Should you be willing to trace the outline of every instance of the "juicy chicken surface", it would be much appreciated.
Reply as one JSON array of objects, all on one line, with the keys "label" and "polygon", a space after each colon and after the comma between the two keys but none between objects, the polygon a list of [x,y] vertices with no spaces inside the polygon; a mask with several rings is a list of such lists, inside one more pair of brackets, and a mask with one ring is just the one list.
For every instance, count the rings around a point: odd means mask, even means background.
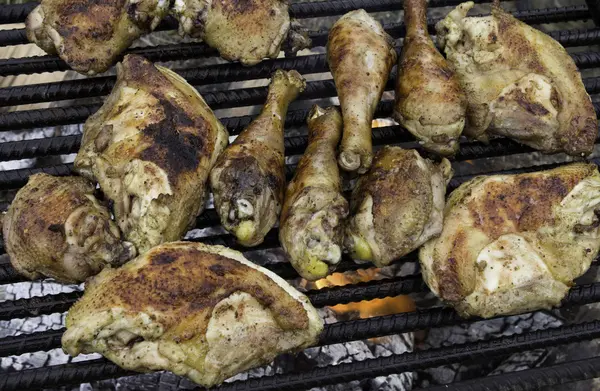
[{"label": "juicy chicken surface", "polygon": [[179,20],[179,33],[202,39],[210,46],[218,50],[222,57],[231,61],[239,61],[245,65],[254,65],[266,58],[275,58],[279,55],[282,44],[287,43],[285,49],[295,53],[299,50],[312,46],[306,30],[299,23],[290,19],[288,11],[288,2],[284,0],[175,0],[174,12]]},{"label": "juicy chicken surface", "polygon": [[575,279],[586,271],[600,249],[600,175],[595,164],[576,163],[551,170],[517,175],[498,175],[476,178],[462,185],[450,195],[444,213],[444,227],[441,235],[424,245],[419,253],[425,281],[433,292],[456,308],[461,315],[489,317],[500,315],[514,314],[552,307],[560,303]]},{"label": "juicy chicken surface", "polygon": [[427,159],[423,159],[416,150],[405,150],[399,147],[386,146],[376,153],[370,172],[359,178],[357,185],[352,194],[350,204],[350,217],[346,227],[345,247],[355,259],[373,262],[378,267],[384,266],[416,249],[430,239],[440,234],[442,230],[446,186],[452,175],[452,169],[449,161],[445,159],[438,165]]},{"label": "juicy chicken surface", "polygon": [[26,30],[28,39],[50,54],[57,54],[73,69],[81,73],[91,75],[104,72],[114,64],[121,53],[126,49],[139,37],[153,30],[167,13],[169,5],[169,0],[42,0],[40,5],[29,14],[26,21]]},{"label": "juicy chicken surface", "polygon": [[341,168],[351,172],[365,173],[370,167],[373,157],[371,134],[373,116],[386,86],[390,71],[397,59],[393,40],[384,30],[380,24],[362,9],[347,13],[334,24],[329,34],[327,48],[327,59],[336,87],[342,111],[344,128],[338,160]]},{"label": "juicy chicken surface", "polygon": [[63,349],[73,356],[83,353],[97,352],[124,368],[139,371],[168,370],[187,377],[199,384],[209,387],[247,369],[269,363],[280,353],[297,351],[316,343],[323,328],[322,320],[307,298],[275,274],[246,260],[241,253],[221,246],[209,246],[198,243],[175,242],[158,246],[118,269],[105,270],[89,282],[82,298],[70,309],[66,319],[67,329],[62,338]]},{"label": "juicy chicken surface", "polygon": [[81,174],[98,182],[103,192],[114,204],[115,217],[125,237],[136,245],[140,254],[161,242],[179,240],[203,209],[207,191],[206,184],[210,170],[229,139],[227,132],[197,91],[182,78],[166,68],[154,65],[140,56],[128,55],[118,67],[117,83],[101,109],[89,118],[85,125],[82,145],[75,161],[75,169]]},{"label": "juicy chicken surface", "polygon": [[284,132],[284,124],[288,106],[305,87],[305,81],[298,72],[277,70],[273,75],[265,104],[261,112],[224,152],[219,158],[210,175],[210,182],[214,197],[214,204],[224,228],[234,235],[243,246],[254,246],[263,242],[265,236],[277,221],[281,210],[285,189]]},{"label": "juicy chicken surface", "polygon": [[509,137],[543,152],[565,152],[572,155],[586,155],[592,152],[597,132],[597,121],[595,111],[573,60],[560,44],[547,35],[519,21],[501,9],[497,3],[492,6],[492,15],[484,17],[466,17],[467,12],[474,6],[472,1],[460,5],[437,25],[438,38],[450,62],[454,65],[468,100],[466,135],[485,141],[493,134]]},{"label": "juicy chicken surface", "polygon": [[398,76],[396,82],[396,100],[394,110],[394,118],[416,137],[426,149],[445,156],[455,154],[459,147],[458,140],[465,126],[467,99],[462,89],[458,78],[453,69],[435,47],[428,32],[426,12],[427,12],[427,0],[404,0],[404,17],[407,31],[398,65]]},{"label": "juicy chicken surface", "polygon": [[27,184],[19,190],[3,219],[3,239],[13,267],[21,274],[31,279],[50,277],[65,283],[78,283],[97,273],[107,265],[118,266],[135,256],[135,247],[130,243],[121,241],[121,235],[116,225],[111,219],[108,209],[95,198],[95,186],[86,179],[79,177],[56,177],[45,174],[35,174],[30,177]]},{"label": "juicy chicken surface", "polygon": [[336,159],[336,149],[342,133],[342,119],[338,109],[334,107],[323,109],[315,104],[308,116],[309,142],[306,150],[298,164],[294,177],[288,186],[281,214],[279,236],[281,244],[291,263],[303,278],[313,280],[323,278],[332,272],[341,259],[344,232],[343,225],[348,214],[348,203],[342,193],[340,175]]}]

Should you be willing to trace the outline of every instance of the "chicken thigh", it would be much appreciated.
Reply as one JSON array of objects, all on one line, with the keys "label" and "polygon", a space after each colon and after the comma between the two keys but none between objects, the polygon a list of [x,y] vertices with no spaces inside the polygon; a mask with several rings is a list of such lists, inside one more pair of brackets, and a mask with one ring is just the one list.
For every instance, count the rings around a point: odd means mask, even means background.
[{"label": "chicken thigh", "polygon": [[342,130],[342,119],[338,109],[334,107],[323,109],[315,104],[308,116],[309,144],[299,163],[294,177],[288,186],[281,214],[279,236],[281,244],[292,264],[302,277],[309,280],[315,280],[325,277],[333,271],[341,259],[343,236],[343,225],[348,213],[348,204],[341,191],[341,182],[335,154]]},{"label": "chicken thigh", "polygon": [[57,54],[73,69],[81,73],[91,75],[104,72],[114,64],[121,53],[126,49],[139,37],[153,30],[167,13],[169,5],[169,0],[44,0],[27,16],[26,27],[28,39],[50,54]]},{"label": "chicken thigh", "polygon": [[70,310],[66,319],[67,329],[62,338],[63,349],[73,356],[83,353],[99,353],[124,368],[137,371],[168,370],[187,377],[208,388],[244,370],[269,363],[280,353],[299,351],[316,343],[323,328],[322,320],[307,298],[275,274],[246,260],[241,253],[221,246],[209,246],[199,243],[175,242],[158,246],[120,268],[103,271],[86,286],[85,294]]},{"label": "chicken thigh", "polygon": [[452,175],[452,169],[449,161],[444,158],[440,164],[434,164],[431,160],[423,159],[416,150],[405,150],[399,147],[386,146],[376,153],[370,172],[359,178],[357,185],[352,194],[350,205],[350,217],[346,228],[345,247],[355,259],[373,262],[378,268],[387,265],[414,250],[430,239],[438,235],[442,230],[444,202],[446,187]]},{"label": "chicken thigh", "polygon": [[600,249],[600,175],[595,164],[576,163],[551,170],[517,175],[498,175],[476,178],[462,185],[450,195],[444,213],[444,227],[440,236],[425,244],[420,251],[420,260],[425,281],[434,293],[457,309],[461,315],[486,317],[521,313],[539,309],[547,309],[560,303],[575,279],[587,270]]},{"label": "chicken thigh", "polygon": [[334,79],[341,107],[344,127],[338,160],[340,167],[346,171],[364,173],[369,169],[373,158],[371,134],[372,130],[372,122],[376,107],[382,97],[390,72],[397,58],[393,40],[383,29],[381,25],[365,11],[361,9],[347,13],[335,23],[330,31],[327,47],[327,56],[329,67]]},{"label": "chicken thigh", "polygon": [[108,210],[95,196],[95,186],[86,179],[79,177],[56,177],[45,174],[35,174],[30,177],[28,183],[20,189],[3,219],[3,239],[12,265],[21,274],[31,279],[50,277],[65,283],[79,283],[98,272],[105,266],[118,266],[135,256],[135,247],[130,243],[121,241],[121,235]]},{"label": "chicken thigh", "polygon": [[136,245],[140,254],[162,242],[179,240],[194,221],[203,208],[206,194],[206,182],[211,168],[228,141],[227,132],[198,92],[178,75],[164,67],[154,65],[140,56],[128,55],[118,67],[117,83],[101,109],[89,118],[85,125],[82,145],[75,161],[75,169],[83,175],[98,182],[102,190],[114,204],[115,217],[125,237]]},{"label": "chicken thigh", "polygon": [[474,6],[472,1],[460,5],[436,26],[440,43],[444,49],[449,62],[454,65],[468,100],[466,135],[484,141],[492,134],[505,136],[547,153],[564,152],[573,155],[586,155],[591,153],[597,134],[597,119],[591,100],[585,89],[580,75],[572,59],[563,47],[549,36],[521,22],[502,10],[496,2],[492,7],[492,15],[484,17],[466,17],[467,12]]},{"label": "chicken thigh", "polygon": [[202,39],[210,46],[218,50],[222,58],[231,61],[239,61],[245,65],[254,65],[266,58],[276,58],[279,54],[283,44],[287,40],[287,50],[294,54],[299,50],[310,47],[311,43],[306,30],[296,21],[290,20],[287,0],[175,0],[174,12],[179,20],[179,33]]},{"label": "chicken thigh", "polygon": [[458,140],[463,130],[465,123],[467,100],[453,69],[435,47],[428,33],[426,12],[427,8],[427,0],[404,0],[404,14],[407,31],[398,67],[398,75],[396,83],[396,99],[394,111],[394,118],[417,138],[426,149],[445,156],[455,154],[459,146]]},{"label": "chicken thigh", "polygon": [[259,115],[235,140],[220,157],[210,175],[210,181],[214,197],[214,203],[223,227],[236,236],[240,244],[247,246],[254,246],[263,242],[265,236],[277,221],[281,210],[285,188],[284,135],[284,124],[288,106],[305,87],[305,81],[298,72],[277,70],[273,75],[264,107]]}]

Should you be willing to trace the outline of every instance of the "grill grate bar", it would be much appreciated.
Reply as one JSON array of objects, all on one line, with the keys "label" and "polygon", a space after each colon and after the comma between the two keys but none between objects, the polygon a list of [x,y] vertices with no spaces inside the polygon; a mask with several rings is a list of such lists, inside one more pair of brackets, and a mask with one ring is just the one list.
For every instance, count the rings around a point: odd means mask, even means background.
[{"label": "grill grate bar", "polygon": [[[303,74],[329,72],[325,53],[264,61],[253,67],[245,67],[238,63],[231,63],[212,65],[207,67],[177,70],[178,74],[195,86],[218,83],[268,78],[277,69],[294,69]],[[107,95],[115,85],[116,76],[107,76],[85,79],[35,84],[0,88],[0,107],[7,106],[92,97]],[[576,65],[581,69],[586,69],[600,66],[600,52],[580,52],[571,54]],[[565,40],[569,42],[567,33]],[[600,33],[595,35],[600,37]]]},{"label": "grill grate bar", "polygon": [[[315,307],[321,307],[382,298],[423,291],[428,289],[420,276],[411,276],[411,277],[376,280],[344,286],[325,288],[308,292],[309,299]],[[0,302],[0,320],[6,320],[38,316],[46,314],[66,312],[74,302],[82,296],[83,292],[77,292],[63,293],[31,298]]]},{"label": "grill grate bar", "polygon": [[[363,339],[381,337],[387,335],[402,333],[428,328],[459,324],[467,321],[462,318],[451,308],[437,307],[429,309],[357,320],[343,321],[325,325],[324,330],[320,337],[319,345],[326,345]],[[60,347],[61,336],[65,329],[49,330],[2,338],[0,340],[0,357],[15,355],[44,350],[44,351]],[[577,286],[570,290],[562,305],[582,305],[600,301],[600,283]],[[472,317],[471,321],[481,320]],[[310,291],[308,297],[312,300]]]},{"label": "grill grate bar", "polygon": [[551,389],[552,386],[600,377],[600,357],[594,357],[580,360],[557,364],[552,366],[514,372],[500,375],[490,376],[444,385],[426,388],[429,391],[504,391],[509,390],[530,391],[544,389]]},{"label": "grill grate bar", "polygon": [[[272,390],[293,390],[346,382],[379,376],[477,359],[487,359],[491,356],[498,357],[516,352],[589,340],[600,337],[600,320],[586,323],[572,325],[464,344],[388,356],[332,366],[316,367],[302,373],[289,373],[267,376],[247,381],[237,381],[217,387],[213,391]],[[116,377],[135,373],[120,368],[104,359],[91,360],[91,361],[53,366],[8,373],[4,378],[0,379],[0,387],[4,390],[22,390],[51,384],[58,386]],[[600,372],[600,357],[589,361],[595,369],[592,373]],[[587,371],[580,371],[579,378],[569,374],[565,379],[578,379]],[[552,379],[560,379],[557,375]]]}]

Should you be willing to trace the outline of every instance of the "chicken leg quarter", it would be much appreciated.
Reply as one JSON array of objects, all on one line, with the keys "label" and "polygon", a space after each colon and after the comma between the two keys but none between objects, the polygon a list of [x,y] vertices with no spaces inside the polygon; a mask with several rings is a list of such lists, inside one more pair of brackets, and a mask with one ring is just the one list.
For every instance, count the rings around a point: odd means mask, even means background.
[{"label": "chicken leg quarter", "polygon": [[85,124],[82,145],[75,161],[75,169],[81,174],[98,182],[103,192],[114,204],[115,217],[125,237],[134,243],[141,254],[159,243],[181,239],[203,208],[206,195],[206,184],[210,170],[228,142],[228,133],[198,92],[177,74],[163,67],[154,65],[142,57],[129,54],[117,68],[117,83],[102,107]]},{"label": "chicken leg quarter", "polygon": [[341,183],[335,154],[342,130],[342,118],[337,108],[333,107],[324,110],[315,105],[308,116],[309,136],[309,144],[299,163],[294,177],[288,186],[281,216],[279,233],[280,241],[293,266],[303,278],[311,280],[320,279],[331,273],[341,259],[344,221],[348,213],[348,204],[341,192]]},{"label": "chicken leg quarter", "polygon": [[394,111],[394,118],[417,138],[425,148],[441,155],[454,155],[459,147],[458,139],[464,129],[467,103],[466,97],[460,86],[459,80],[453,69],[435,47],[428,33],[426,13],[427,9],[427,0],[404,0],[404,14],[407,31],[398,67],[398,74],[396,88],[396,101]]},{"label": "chicken leg quarter", "polygon": [[334,79],[341,106],[344,126],[342,140],[338,159],[341,168],[347,171],[363,173],[369,169],[373,158],[371,134],[373,116],[386,86],[390,71],[397,59],[392,38],[383,30],[382,26],[362,9],[347,13],[334,24],[330,32],[327,47],[327,56],[329,67]]},{"label": "chicken leg quarter", "polygon": [[563,47],[549,36],[521,22],[502,10],[497,2],[493,4],[491,16],[482,17],[467,17],[467,12],[475,5],[472,1],[460,5],[436,26],[439,42],[457,73],[468,100],[467,123],[464,131],[465,135],[486,142],[491,135],[503,135],[546,153],[565,152],[571,155],[586,155],[592,152],[597,134],[597,119],[591,100],[585,89],[580,75],[572,59]]},{"label": "chicken leg quarter", "polygon": [[264,237],[277,221],[282,206],[285,186],[284,143],[284,124],[288,106],[305,87],[305,81],[298,72],[277,70],[273,75],[265,105],[259,115],[235,140],[220,157],[210,175],[210,181],[213,192],[215,206],[223,226],[236,237],[243,246],[254,246],[262,243]]}]

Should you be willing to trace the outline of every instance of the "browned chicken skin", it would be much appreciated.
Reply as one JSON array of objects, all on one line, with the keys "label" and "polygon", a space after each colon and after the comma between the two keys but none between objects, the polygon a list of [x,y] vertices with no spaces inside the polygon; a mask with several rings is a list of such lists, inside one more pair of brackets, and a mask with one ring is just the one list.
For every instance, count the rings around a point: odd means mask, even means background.
[{"label": "browned chicken skin", "polygon": [[69,311],[66,321],[67,330],[62,337],[63,348],[70,354],[98,352],[124,368],[138,371],[167,370],[185,376],[202,385],[210,387],[244,370],[269,363],[280,353],[297,351],[316,343],[323,326],[321,319],[306,297],[275,274],[246,260],[241,253],[221,246],[209,246],[199,243],[176,242],[160,245],[118,269],[106,270],[87,284],[85,294]]},{"label": "browned chicken skin", "polygon": [[586,155],[592,152],[597,133],[597,123],[596,114],[573,59],[560,44],[546,34],[523,23],[501,9],[497,1],[492,7],[492,15],[484,17],[466,17],[467,12],[474,6],[472,1],[460,5],[437,24],[438,39],[446,54],[449,62],[454,66],[468,100],[467,121],[464,132],[468,136],[484,141],[494,134],[512,138],[531,147],[548,153],[563,152],[573,155]]},{"label": "browned chicken skin", "polygon": [[284,124],[288,106],[305,87],[305,81],[298,72],[277,70],[273,75],[265,105],[259,115],[235,140],[220,157],[211,173],[210,181],[213,192],[215,206],[223,226],[236,237],[243,246],[254,246],[262,243],[264,237],[277,221],[282,206],[285,187],[284,141]]},{"label": "browned chicken skin", "polygon": [[394,118],[415,136],[425,148],[441,155],[452,155],[457,152],[459,145],[458,141],[465,124],[467,100],[455,72],[435,47],[427,30],[427,0],[404,0],[404,17],[407,30],[398,67],[398,75],[396,83],[396,101],[394,111]]},{"label": "browned chicken skin", "polygon": [[373,157],[371,136],[373,116],[377,105],[381,99],[391,70],[397,58],[392,39],[383,29],[381,25],[362,9],[347,13],[335,23],[330,31],[327,47],[327,56],[329,67],[333,76],[339,97],[344,126],[342,140],[338,159],[340,167],[346,171],[364,173],[369,169]]},{"label": "browned chicken skin", "polygon": [[281,244],[292,264],[303,278],[311,280],[322,278],[331,273],[341,259],[344,223],[348,213],[348,204],[341,192],[341,183],[336,158],[336,149],[342,133],[342,119],[338,109],[334,107],[323,109],[315,104],[308,116],[309,144],[299,163],[294,177],[288,186],[281,215],[279,235]]},{"label": "browned chicken skin", "polygon": [[86,179],[78,177],[56,177],[45,174],[35,174],[30,177],[28,183],[20,189],[3,219],[3,234],[4,242],[12,264],[18,272],[31,279],[50,277],[65,283],[78,283],[97,273],[106,266],[118,266],[135,256],[135,247],[130,243],[121,241],[121,236],[106,207],[95,198],[95,186]]},{"label": "browned chicken skin", "polygon": [[175,0],[174,11],[179,20],[179,34],[200,38],[210,46],[218,50],[222,57],[231,61],[239,60],[243,65],[254,65],[266,58],[275,58],[279,55],[281,47],[287,40],[286,51],[294,53],[311,45],[307,32],[298,22],[290,19],[288,11],[288,2],[284,0]]},{"label": "browned chicken skin", "polygon": [[163,67],[154,65],[140,56],[128,55],[118,67],[117,83],[101,109],[89,118],[85,125],[82,145],[75,161],[75,169],[81,174],[99,182],[102,191],[114,202],[115,217],[125,237],[134,243],[141,253],[160,243],[181,239],[203,208],[207,189],[206,184],[210,170],[228,142],[227,132],[198,92],[177,74]]},{"label": "browned chicken skin", "polygon": [[516,175],[497,175],[477,177],[459,187],[449,196],[444,213],[444,226],[440,236],[426,243],[421,249],[419,255],[425,281],[434,293],[455,307],[461,315],[488,317],[521,313],[558,305],[575,279],[587,270],[600,249],[600,175],[595,164],[576,163],[550,170]]},{"label": "browned chicken skin", "polygon": [[40,5],[29,14],[26,23],[28,39],[50,54],[57,54],[73,69],[81,73],[91,75],[105,71],[115,63],[120,54],[142,35],[153,30],[167,13],[169,0],[42,0]]}]

